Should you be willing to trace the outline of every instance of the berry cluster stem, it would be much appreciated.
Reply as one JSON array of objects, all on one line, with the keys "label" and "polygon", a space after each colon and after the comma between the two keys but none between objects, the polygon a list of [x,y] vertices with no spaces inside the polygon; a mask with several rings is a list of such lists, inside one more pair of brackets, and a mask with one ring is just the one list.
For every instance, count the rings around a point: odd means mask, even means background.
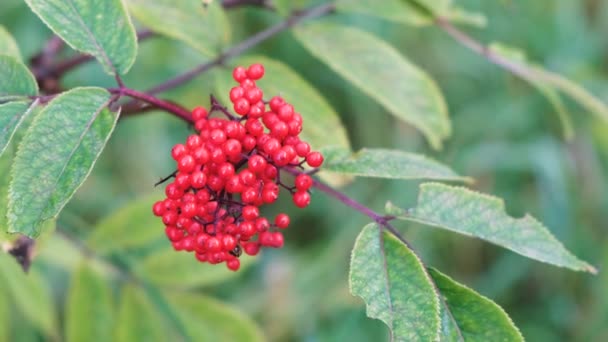
[{"label": "berry cluster stem", "polygon": [[123,87],[121,88],[111,88],[107,90],[112,94],[123,95],[128,96],[134,99],[140,100],[160,109],[162,109],[186,121],[191,123],[193,122],[191,114],[187,109],[175,103],[163,100],[156,97],[152,95],[128,88]]}]

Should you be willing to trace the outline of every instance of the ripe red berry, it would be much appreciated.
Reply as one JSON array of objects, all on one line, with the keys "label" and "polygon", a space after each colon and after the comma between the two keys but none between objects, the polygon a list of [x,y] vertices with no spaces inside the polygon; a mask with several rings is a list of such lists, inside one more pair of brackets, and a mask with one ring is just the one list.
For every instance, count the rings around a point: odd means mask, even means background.
[{"label": "ripe red berry", "polygon": [[159,217],[163,215],[165,213],[166,209],[166,208],[163,201],[158,201],[154,203],[153,208],[153,213],[154,215]]},{"label": "ripe red berry", "polygon": [[236,82],[243,82],[248,77],[247,72],[247,71],[244,67],[238,66],[233,71],[233,77]]},{"label": "ripe red berry", "polygon": [[290,223],[290,219],[288,215],[283,213],[281,213],[276,216],[274,221],[276,226],[279,228],[284,229],[288,227]]},{"label": "ripe red berry", "polygon": [[312,178],[308,175],[304,174],[301,174],[295,177],[295,185],[298,190],[305,191],[309,189],[312,186],[313,182]]},{"label": "ripe red berry", "polygon": [[205,108],[201,107],[195,107],[192,112],[192,118],[194,121],[198,121],[206,118],[208,114],[207,110]]},{"label": "ripe red berry", "polygon": [[256,219],[259,215],[259,211],[258,207],[250,205],[243,207],[242,211],[242,215],[245,220],[252,220]]},{"label": "ripe red berry", "polygon": [[249,158],[248,162],[248,166],[251,171],[255,173],[261,173],[266,169],[267,163],[264,157],[263,157],[259,155],[254,155]]},{"label": "ripe red berry", "polygon": [[261,79],[264,75],[265,70],[262,64],[256,63],[257,64],[252,64],[247,70],[247,75],[250,79],[255,80]]},{"label": "ripe red berry", "polygon": [[236,101],[244,96],[245,92],[243,88],[239,86],[238,86],[231,88],[229,95],[231,102],[236,102]]},{"label": "ripe red berry", "polygon": [[240,267],[240,260],[237,258],[233,258],[235,259],[228,260],[226,264],[227,264],[228,269],[232,270],[233,271],[237,271]]},{"label": "ripe red berry", "polygon": [[177,161],[184,155],[187,153],[187,149],[185,145],[181,144],[177,144],[172,148],[171,155],[172,153],[172,158]]},{"label": "ripe red berry", "polygon": [[250,104],[248,100],[244,98],[240,98],[234,102],[234,106],[233,107],[236,113],[240,115],[245,115],[249,112],[250,108]]},{"label": "ripe red berry", "polygon": [[296,206],[300,208],[304,208],[310,204],[310,195],[308,192],[304,191],[297,191],[293,196],[293,201]]},{"label": "ripe red berry", "polygon": [[181,157],[178,162],[178,169],[180,172],[189,173],[193,171],[195,167],[196,163],[194,159],[191,155],[187,154]]},{"label": "ripe red berry", "polygon": [[306,160],[308,165],[312,167],[320,167],[322,164],[324,159],[321,153],[319,152],[311,152],[307,155]]}]

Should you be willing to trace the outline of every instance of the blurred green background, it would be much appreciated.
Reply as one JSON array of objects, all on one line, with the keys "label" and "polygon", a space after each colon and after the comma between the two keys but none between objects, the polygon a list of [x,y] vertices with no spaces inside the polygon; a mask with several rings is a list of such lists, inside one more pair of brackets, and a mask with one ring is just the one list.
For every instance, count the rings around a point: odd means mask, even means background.
[{"label": "blurred green background", "polygon": [[[413,224],[396,224],[426,262],[502,305],[529,341],[608,341],[608,324],[608,195],[608,124],[568,103],[577,134],[571,142],[564,141],[554,108],[534,88],[468,51],[434,26],[419,28],[391,23],[361,15],[344,15],[343,21],[373,33],[392,44],[437,81],[447,101],[454,132],[441,152],[432,151],[417,131],[393,118],[389,113],[306,52],[287,31],[249,52],[263,54],[288,64],[322,93],[342,118],[354,147],[386,147],[427,154],[476,179],[474,188],[506,199],[508,213],[518,217],[528,212],[544,223],[573,253],[599,267],[599,276],[573,272],[535,262],[483,242]],[[308,210],[295,210],[289,202],[267,212],[288,211],[294,225],[287,231],[285,249],[266,251],[243,270],[227,276],[205,266],[181,267],[174,263],[151,267],[151,282],[164,290],[179,291],[182,287],[222,300],[257,323],[269,341],[380,341],[386,339],[387,329],[380,321],[367,319],[363,302],[349,294],[347,280],[350,248],[367,219],[317,192]],[[55,236],[41,240],[41,249],[32,270],[41,276],[53,299],[54,324],[61,327],[70,274],[81,258],[90,257],[86,249],[75,248],[90,237],[100,220],[137,200],[162,193],[152,185],[174,168],[169,153],[173,144],[183,141],[191,128],[164,113],[150,113],[122,120],[90,177],[61,214]],[[458,5],[485,14],[489,24],[484,29],[464,28],[472,35],[486,43],[498,41],[523,49],[531,60],[584,86],[608,103],[608,0],[554,1],[487,1],[461,0]],[[164,38],[153,38],[141,44],[138,59],[125,81],[132,88],[145,89],[206,60],[190,48]],[[132,281],[122,273],[140,273],[140,261],[170,249],[161,222],[147,216],[125,222],[123,234],[144,229],[149,232],[146,243],[104,253],[95,261],[112,282],[114,306],[119,306],[119,284]],[[26,59],[36,53],[52,33],[19,0],[0,1],[0,21],[15,37]],[[371,180],[360,178],[344,189],[349,195],[380,211],[387,199],[403,206],[413,206],[417,190],[416,182]],[[254,7],[228,11],[234,43],[281,19],[276,15]],[[215,92],[213,71],[164,96],[188,106],[207,105],[209,92]],[[93,62],[67,75],[64,86],[88,85],[113,86],[113,81]],[[11,327],[10,340],[44,340],[45,334],[16,311],[2,326]],[[169,317],[166,329],[176,329]]]}]

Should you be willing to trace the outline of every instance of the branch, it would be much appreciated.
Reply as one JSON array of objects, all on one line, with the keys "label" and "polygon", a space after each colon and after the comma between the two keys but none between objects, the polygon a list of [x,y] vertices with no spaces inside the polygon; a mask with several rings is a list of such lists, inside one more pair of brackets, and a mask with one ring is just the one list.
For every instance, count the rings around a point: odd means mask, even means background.
[{"label": "branch", "polygon": [[193,69],[150,89],[146,92],[150,94],[157,94],[181,85],[191,80],[200,74],[214,67],[222,64],[229,59],[237,56],[279,33],[288,29],[305,20],[322,16],[327,14],[335,10],[335,5],[331,3],[327,3],[302,11],[294,13],[284,21],[254,35],[238,44],[225,51],[214,59],[198,66]]},{"label": "branch", "polygon": [[[95,58],[93,56],[85,54],[78,54],[72,57],[56,63],[52,65],[42,65],[39,67],[34,67],[32,71],[37,81],[40,83],[50,78],[55,79],[61,78],[62,75],[74,68]],[[137,33],[138,41],[143,41],[155,35],[152,31],[146,30],[142,30]]]},{"label": "branch", "polygon": [[454,39],[458,42],[472,51],[485,58],[492,63],[527,81],[534,83],[539,81],[538,77],[533,70],[525,66],[512,61],[494,52],[486,46],[452,25],[448,19],[440,17],[435,18],[435,24]]},{"label": "branch", "polygon": [[226,9],[230,9],[238,7],[247,5],[258,6],[263,7],[269,9],[273,9],[272,5],[268,1],[264,0],[223,0],[221,3],[224,8]]},{"label": "branch", "polygon": [[[112,94],[123,96],[124,95],[142,101],[151,105],[157,108],[162,109],[178,117],[187,122],[192,123],[193,121],[191,116],[191,112],[185,108],[175,103],[159,99],[149,94],[140,92],[136,90],[122,87],[124,88],[111,88],[107,90]],[[125,105],[128,106],[129,104]]]}]

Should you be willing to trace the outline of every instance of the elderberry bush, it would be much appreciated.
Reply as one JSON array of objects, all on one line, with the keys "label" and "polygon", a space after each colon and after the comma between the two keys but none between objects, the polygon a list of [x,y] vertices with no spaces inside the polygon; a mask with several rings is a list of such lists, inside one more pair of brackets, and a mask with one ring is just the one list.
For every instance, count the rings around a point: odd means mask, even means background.
[{"label": "elderberry bush", "polygon": [[0,11],[0,342],[7,341],[451,341],[608,341],[606,275],[608,164],[608,74],[604,65],[608,0],[563,1],[299,0],[1,0]]}]

